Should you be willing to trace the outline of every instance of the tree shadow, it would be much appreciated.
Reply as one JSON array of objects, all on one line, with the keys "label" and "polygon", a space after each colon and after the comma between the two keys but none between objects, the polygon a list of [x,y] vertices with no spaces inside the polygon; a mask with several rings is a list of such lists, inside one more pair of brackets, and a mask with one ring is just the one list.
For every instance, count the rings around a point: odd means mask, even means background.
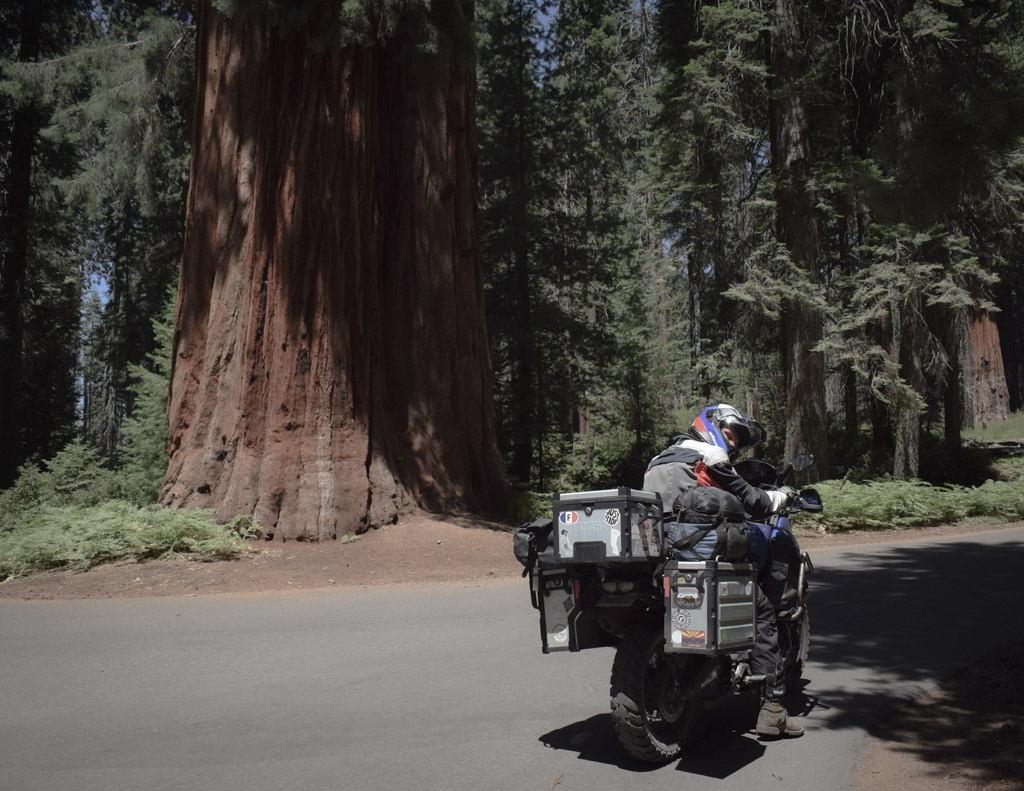
[{"label": "tree shadow", "polygon": [[913,754],[931,767],[929,771],[937,776],[953,775],[964,779],[973,787],[1024,788],[1024,753],[1021,749],[1024,718],[1024,643],[1017,643],[959,671],[943,681],[938,690],[923,700],[907,706],[885,721],[874,733],[877,740],[871,747],[882,745],[886,750]]},{"label": "tree shadow", "polygon": [[820,569],[811,577],[812,661],[834,668],[878,668],[889,678],[908,681],[925,681],[946,674],[987,651],[991,651],[1021,636],[1024,622],[1011,614],[1024,605],[1024,587],[1019,586],[1024,568],[1024,543],[1006,543],[987,545],[964,542],[923,545],[878,546],[842,553],[852,564]]},{"label": "tree shadow", "polygon": [[963,770],[982,780],[1019,782],[1020,763],[992,757],[992,742],[970,746],[972,726],[988,721],[1004,735],[1015,735],[1016,747],[1009,753],[1019,753],[1022,685],[1006,683],[1017,675],[1007,670],[992,680],[997,694],[987,694],[976,684],[972,693],[957,695],[955,704],[913,706],[938,678],[963,676],[965,666],[987,654],[998,654],[1000,649],[1024,636],[1024,585],[1024,544],[1010,540],[989,544],[961,541],[927,545],[880,546],[842,552],[843,564],[819,570],[812,579],[810,606],[812,621],[811,661],[834,670],[868,671],[878,677],[864,684],[815,684],[813,665],[809,670],[810,684],[787,701],[794,715],[811,702],[825,714],[815,720],[827,728],[860,728],[930,764],[957,761]]}]

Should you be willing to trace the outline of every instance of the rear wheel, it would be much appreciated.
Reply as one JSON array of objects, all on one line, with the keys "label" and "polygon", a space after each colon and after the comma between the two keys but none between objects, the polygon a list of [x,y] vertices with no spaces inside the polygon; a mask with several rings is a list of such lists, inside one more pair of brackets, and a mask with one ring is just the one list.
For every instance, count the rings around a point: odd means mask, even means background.
[{"label": "rear wheel", "polygon": [[684,696],[683,678],[688,658],[682,655],[665,655],[662,625],[641,625],[624,636],[617,650],[611,674],[611,711],[617,737],[626,751],[634,757],[647,762],[663,763],[680,757],[691,733],[697,713],[697,696]]}]

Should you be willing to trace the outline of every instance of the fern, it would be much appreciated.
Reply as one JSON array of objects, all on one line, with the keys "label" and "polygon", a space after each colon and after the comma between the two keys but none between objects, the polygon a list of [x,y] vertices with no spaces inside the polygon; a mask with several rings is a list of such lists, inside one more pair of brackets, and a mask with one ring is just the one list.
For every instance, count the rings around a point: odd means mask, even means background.
[{"label": "fern", "polygon": [[69,566],[87,568],[103,562],[127,558],[142,559],[165,557],[175,553],[197,555],[206,558],[228,558],[247,551],[246,539],[254,538],[257,527],[253,519],[240,517],[227,525],[216,524],[212,511],[167,509],[159,506],[140,507],[126,501],[114,500],[91,506],[64,506],[46,505],[23,512],[16,527],[0,536],[0,579],[21,576],[32,571]]},{"label": "fern", "polygon": [[832,532],[859,529],[883,529],[897,527],[920,527],[947,524],[973,518],[991,518],[1010,521],[1024,518],[1024,481],[988,481],[977,487],[951,486],[933,486],[918,480],[878,480],[858,484],[827,481],[815,485],[826,507],[823,513],[809,518],[818,526]]}]

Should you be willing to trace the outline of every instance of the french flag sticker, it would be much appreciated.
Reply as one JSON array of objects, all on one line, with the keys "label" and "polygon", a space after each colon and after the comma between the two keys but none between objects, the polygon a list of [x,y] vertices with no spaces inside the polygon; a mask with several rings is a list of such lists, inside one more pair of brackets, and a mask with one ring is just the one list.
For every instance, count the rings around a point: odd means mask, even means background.
[{"label": "french flag sticker", "polygon": [[567,525],[576,523],[578,520],[578,514],[574,511],[567,511],[561,513],[559,517],[559,521],[563,524]]}]

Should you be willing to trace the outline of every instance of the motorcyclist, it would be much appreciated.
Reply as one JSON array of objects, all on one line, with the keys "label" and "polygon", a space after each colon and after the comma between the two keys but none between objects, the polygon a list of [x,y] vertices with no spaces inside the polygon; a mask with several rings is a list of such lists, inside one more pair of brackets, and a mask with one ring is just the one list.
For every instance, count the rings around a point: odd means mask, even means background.
[{"label": "motorcyclist", "polygon": [[[736,472],[732,463],[742,450],[752,448],[766,440],[766,432],[756,420],[727,403],[706,407],[695,419],[688,433],[676,438],[677,442],[651,460],[644,478],[643,490],[660,493],[666,508],[670,507],[683,492],[697,486],[715,486],[733,494],[741,501],[749,519],[760,520],[784,508],[796,492],[788,487],[765,491],[751,485]],[[752,673],[766,676],[763,699],[755,730],[761,736],[799,737],[805,731],[799,720],[789,715],[782,702],[785,692],[785,681],[774,608],[759,586],[756,591],[757,627],[752,655]]]}]

